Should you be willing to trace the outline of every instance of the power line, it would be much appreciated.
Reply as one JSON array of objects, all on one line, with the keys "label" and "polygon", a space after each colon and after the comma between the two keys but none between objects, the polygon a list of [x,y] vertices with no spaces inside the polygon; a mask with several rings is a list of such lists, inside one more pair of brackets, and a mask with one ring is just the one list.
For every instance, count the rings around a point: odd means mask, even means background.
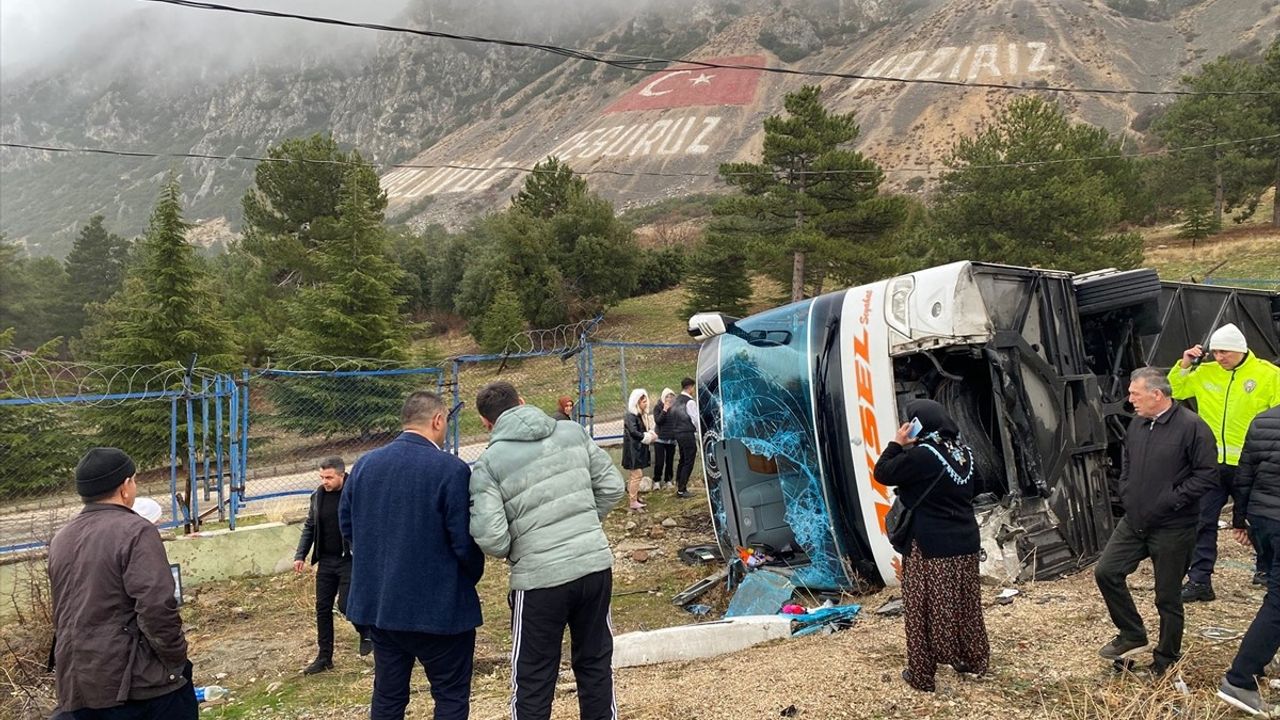
[{"label": "power line", "polygon": [[[1014,162],[964,165],[956,168],[933,166],[905,166],[872,170],[832,169],[770,173],[738,172],[734,173],[637,171],[598,169],[573,170],[578,175],[604,175],[624,177],[710,178],[763,175],[849,175],[909,173],[928,174],[952,170],[1013,168],[1178,154],[1190,151],[1280,139],[1280,132],[1268,135],[1187,146],[1163,148],[1127,154],[1121,153]],[[477,166],[448,163],[429,164],[421,163],[394,163],[324,159],[270,157],[234,154],[155,152],[106,148],[57,146],[0,141],[0,147],[66,154],[85,154],[124,157],[182,159],[344,165],[365,165],[388,169],[458,170],[465,171],[515,171],[527,173],[551,172],[533,167],[514,165]]]},{"label": "power line", "polygon": [[734,63],[721,63],[681,58],[666,58],[608,53],[598,53],[555,45],[396,26],[254,8],[247,8],[193,0],[142,0],[193,9],[226,12],[282,19],[291,19],[336,26],[415,35],[425,37],[536,50],[574,59],[606,65],[632,71],[652,72],[673,64],[682,64],[705,69],[751,70],[783,75],[871,81],[909,85],[916,84],[971,88],[1098,95],[1191,96],[1248,96],[1280,94],[1278,90],[1154,90],[1131,88],[1076,88],[1061,86],[1031,86],[984,82],[969,82],[939,79],[917,79]]}]

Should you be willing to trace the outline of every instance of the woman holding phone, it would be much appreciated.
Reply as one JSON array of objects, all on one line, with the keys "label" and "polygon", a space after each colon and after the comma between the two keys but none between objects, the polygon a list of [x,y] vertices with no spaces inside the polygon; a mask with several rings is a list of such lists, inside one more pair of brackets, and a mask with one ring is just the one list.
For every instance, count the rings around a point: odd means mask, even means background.
[{"label": "woman holding phone", "polygon": [[901,579],[907,643],[907,666],[901,677],[912,687],[921,691],[934,691],[936,665],[947,664],[960,673],[984,674],[988,670],[989,646],[983,617],[979,573],[979,530],[972,503],[977,481],[972,450],[960,440],[958,427],[939,403],[929,400],[913,400],[905,408],[912,420],[902,425],[882,453],[873,472],[878,483],[897,487],[900,500],[914,512],[906,548],[897,548],[903,557]]}]

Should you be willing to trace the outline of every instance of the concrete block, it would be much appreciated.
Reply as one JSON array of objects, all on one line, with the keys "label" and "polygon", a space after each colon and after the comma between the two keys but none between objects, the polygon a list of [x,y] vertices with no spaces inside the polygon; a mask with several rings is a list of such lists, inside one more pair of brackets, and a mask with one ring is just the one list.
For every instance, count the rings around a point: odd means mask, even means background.
[{"label": "concrete block", "polygon": [[278,574],[291,568],[294,554],[301,531],[301,525],[286,525],[282,523],[268,523],[235,530],[221,530],[179,537],[165,544],[169,562],[181,564],[184,587],[190,587],[206,582],[238,577]]},{"label": "concrete block", "polygon": [[791,619],[780,616],[750,616],[726,620],[623,634],[614,639],[613,668],[621,668],[707,658],[738,651],[762,643],[791,636]]}]

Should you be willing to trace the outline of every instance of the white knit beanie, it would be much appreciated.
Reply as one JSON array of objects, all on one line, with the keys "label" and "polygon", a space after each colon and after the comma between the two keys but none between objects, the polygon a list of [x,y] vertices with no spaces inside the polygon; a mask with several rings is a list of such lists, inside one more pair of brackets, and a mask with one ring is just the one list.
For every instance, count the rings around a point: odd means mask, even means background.
[{"label": "white knit beanie", "polygon": [[1245,336],[1234,324],[1229,323],[1215,330],[1210,337],[1208,347],[1209,351],[1216,350],[1243,352],[1248,352],[1247,342]]}]

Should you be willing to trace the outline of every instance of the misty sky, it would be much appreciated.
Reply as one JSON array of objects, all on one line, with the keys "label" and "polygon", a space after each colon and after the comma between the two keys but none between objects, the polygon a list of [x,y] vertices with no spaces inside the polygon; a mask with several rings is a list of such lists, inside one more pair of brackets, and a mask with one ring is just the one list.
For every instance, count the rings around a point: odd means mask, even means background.
[{"label": "misty sky", "polygon": [[[0,0],[0,75],[9,76],[61,59],[83,44],[95,40],[95,31],[144,24],[174,29],[178,33],[193,32],[192,37],[209,38],[224,33],[243,39],[246,32],[261,41],[287,35],[291,41],[315,39],[317,46],[323,47],[324,38],[333,38],[333,30],[300,21],[251,17],[182,8],[132,0]],[[407,4],[409,0],[365,0],[361,2],[346,0],[227,0],[224,4],[280,10],[358,20],[384,22],[395,18]],[[344,38],[372,40],[378,35],[370,31],[346,30]]]}]

